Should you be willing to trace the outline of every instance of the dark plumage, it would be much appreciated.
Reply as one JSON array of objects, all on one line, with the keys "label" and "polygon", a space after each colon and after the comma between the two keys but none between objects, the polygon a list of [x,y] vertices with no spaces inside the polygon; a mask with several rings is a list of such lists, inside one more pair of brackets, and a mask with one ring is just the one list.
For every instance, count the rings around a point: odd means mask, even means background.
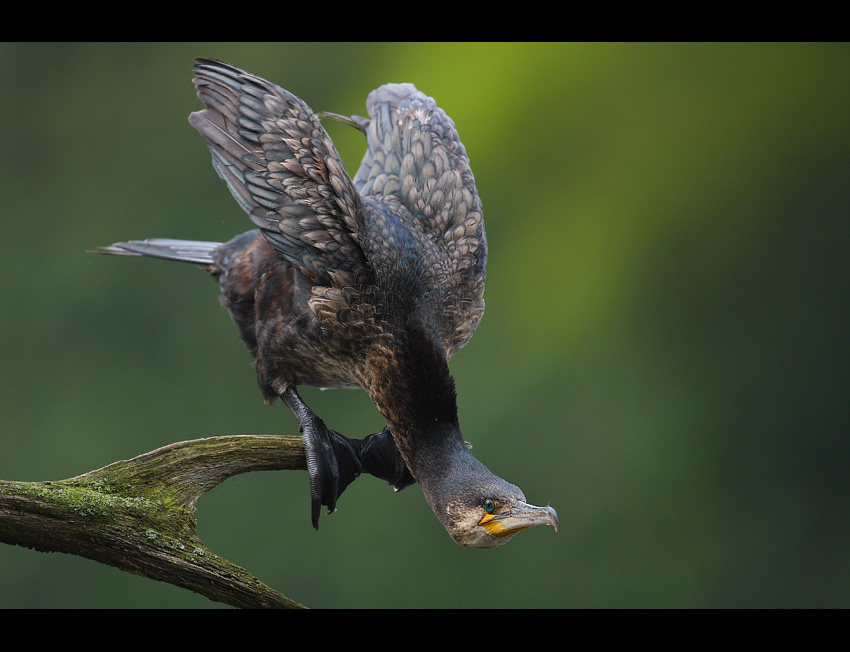
[{"label": "dark plumage", "polygon": [[[459,544],[489,548],[508,540],[517,530],[540,523],[558,524],[554,509],[527,505],[521,490],[489,472],[469,451],[458,427],[456,390],[448,365],[451,356],[467,343],[483,315],[486,247],[481,205],[466,154],[450,118],[412,84],[387,84],[369,94],[366,105],[370,118],[320,114],[347,122],[366,133],[367,151],[352,182],[319,118],[303,101],[282,88],[220,61],[197,59],[193,79],[205,108],[189,116],[190,123],[207,139],[214,167],[257,228],[224,243],[152,240],[117,243],[103,250],[108,253],[138,254],[203,264],[220,283],[224,303],[255,360],[258,382],[266,402],[283,399],[298,420],[307,452],[315,528],[321,504],[333,511],[340,492],[363,470],[386,480],[400,490],[417,480],[434,512]],[[388,424],[382,432],[355,440],[328,429],[297,395],[297,385],[364,388]]]}]

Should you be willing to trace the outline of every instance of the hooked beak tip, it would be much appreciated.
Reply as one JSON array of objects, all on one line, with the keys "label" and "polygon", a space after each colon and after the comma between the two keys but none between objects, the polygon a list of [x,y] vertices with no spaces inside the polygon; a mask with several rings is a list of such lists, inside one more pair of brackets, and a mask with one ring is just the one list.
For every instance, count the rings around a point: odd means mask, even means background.
[{"label": "hooked beak tip", "polygon": [[548,505],[544,508],[548,511],[549,524],[551,524],[554,528],[555,532],[557,532],[559,528],[559,522],[557,513],[555,509]]}]

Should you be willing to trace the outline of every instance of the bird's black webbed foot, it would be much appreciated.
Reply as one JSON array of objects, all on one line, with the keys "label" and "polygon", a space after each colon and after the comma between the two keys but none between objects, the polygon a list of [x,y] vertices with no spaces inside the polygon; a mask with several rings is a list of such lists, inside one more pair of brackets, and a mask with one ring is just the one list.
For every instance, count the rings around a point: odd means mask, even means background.
[{"label": "bird's black webbed foot", "polygon": [[407,467],[388,428],[360,439],[349,438],[331,429],[306,405],[293,387],[288,387],[281,396],[298,421],[306,456],[312,503],[311,516],[314,529],[318,529],[318,523],[322,504],[326,506],[329,514],[335,511],[337,500],[346,488],[364,471],[385,481],[399,491],[416,482]]},{"label": "bird's black webbed foot", "polygon": [[357,478],[361,471],[361,463],[359,457],[360,440],[350,440],[339,433],[328,428],[325,424],[303,401],[293,387],[289,387],[281,397],[290,408],[298,421],[306,456],[311,495],[311,516],[314,529],[318,529],[318,523],[322,504],[326,506],[329,514],[335,511],[337,500],[347,486]]},{"label": "bird's black webbed foot", "polygon": [[407,467],[404,460],[398,450],[388,427],[386,427],[379,433],[368,435],[360,441],[360,458],[363,471],[384,480],[398,491],[410,486],[416,482]]}]

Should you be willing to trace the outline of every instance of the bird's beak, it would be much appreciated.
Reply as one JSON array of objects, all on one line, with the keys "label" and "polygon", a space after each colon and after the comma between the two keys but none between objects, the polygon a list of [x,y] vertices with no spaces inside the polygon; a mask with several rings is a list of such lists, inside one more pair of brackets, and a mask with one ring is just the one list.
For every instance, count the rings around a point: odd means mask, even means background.
[{"label": "bird's beak", "polygon": [[485,515],[478,524],[487,529],[492,535],[501,537],[512,534],[529,527],[545,524],[552,525],[557,532],[559,523],[556,511],[550,506],[539,507],[519,501],[508,510],[502,513]]}]

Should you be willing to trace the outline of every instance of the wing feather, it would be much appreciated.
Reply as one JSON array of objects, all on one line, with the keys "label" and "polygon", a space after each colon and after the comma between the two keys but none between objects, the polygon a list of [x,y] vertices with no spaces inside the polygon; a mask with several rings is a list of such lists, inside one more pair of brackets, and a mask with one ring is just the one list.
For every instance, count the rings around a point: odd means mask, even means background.
[{"label": "wing feather", "polygon": [[353,183],[364,198],[379,198],[389,204],[392,198],[405,209],[399,217],[408,220],[417,229],[427,235],[441,253],[439,264],[442,282],[434,291],[434,300],[437,304],[446,348],[450,355],[466,343],[482,317],[487,247],[482,208],[465,148],[460,140],[454,123],[433,99],[420,92],[411,84],[386,84],[368,95],[366,105],[370,119],[364,130],[367,137],[367,150]]},{"label": "wing feather", "polygon": [[189,121],[205,138],[212,154],[214,168],[227,185],[236,200],[269,242],[286,260],[310,274],[320,283],[330,283],[332,270],[354,273],[369,269],[359,241],[361,232],[360,199],[330,138],[311,109],[299,98],[280,87],[225,63],[209,59],[196,59],[193,80],[205,108],[190,115]]}]

